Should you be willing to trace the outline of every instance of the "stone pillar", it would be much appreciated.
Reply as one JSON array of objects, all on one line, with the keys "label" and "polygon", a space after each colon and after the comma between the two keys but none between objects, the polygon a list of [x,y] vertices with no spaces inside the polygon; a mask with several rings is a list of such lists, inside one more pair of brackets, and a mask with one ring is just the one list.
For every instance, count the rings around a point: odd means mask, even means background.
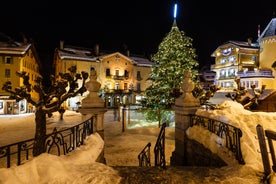
[{"label": "stone pillar", "polygon": [[192,93],[192,91],[194,88],[194,84],[191,80],[191,75],[188,71],[184,73],[185,78],[183,83],[181,87],[183,91],[183,93],[180,97],[176,99],[175,104],[173,108],[175,111],[175,150],[173,151],[170,163],[172,165],[186,165],[185,155],[186,149],[186,145],[185,147],[186,141],[186,131],[189,127],[190,118],[189,114],[195,114],[195,113],[200,106],[200,104],[199,100],[194,97]]},{"label": "stone pillar", "polygon": [[88,115],[95,115],[96,117],[96,123],[94,126],[94,127],[96,130],[101,136],[104,140],[104,114],[107,110],[105,107],[104,100],[98,96],[98,93],[100,89],[101,84],[95,79],[97,79],[97,75],[95,70],[92,70],[90,73],[90,81],[86,82],[85,86],[86,88],[89,92],[88,96],[82,100],[82,105],[80,109],[79,107],[79,111],[84,117]]}]

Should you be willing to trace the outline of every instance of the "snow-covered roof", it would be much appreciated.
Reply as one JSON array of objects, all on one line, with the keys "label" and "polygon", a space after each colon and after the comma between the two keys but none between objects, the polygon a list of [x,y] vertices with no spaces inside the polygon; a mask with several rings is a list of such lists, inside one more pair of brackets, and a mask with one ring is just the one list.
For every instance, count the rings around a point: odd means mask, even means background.
[{"label": "snow-covered roof", "polygon": [[146,66],[150,67],[150,66],[154,65],[154,63],[150,61],[150,60],[146,58],[141,56],[141,57],[136,56],[134,57],[130,56],[131,59],[135,62],[137,66]]},{"label": "snow-covered roof", "polygon": [[97,62],[101,59],[99,58],[108,57],[115,54],[119,54],[134,62],[132,63],[138,66],[152,66],[154,63],[150,61],[150,60],[143,56],[138,55],[128,56],[125,55],[119,52],[107,52],[109,51],[99,52],[97,55],[93,49],[85,48],[71,46],[67,46],[62,49],[58,49],[58,54],[61,59],[69,59],[88,61],[95,61]]},{"label": "snow-covered roof", "polygon": [[98,57],[94,54],[92,50],[85,49],[81,49],[65,47],[64,49],[59,49],[58,52],[60,58],[63,59],[69,59],[91,61],[97,61],[97,59]]},{"label": "snow-covered roof", "polygon": [[213,58],[215,55],[216,51],[222,48],[230,45],[234,46],[238,48],[244,48],[248,49],[257,50],[259,49],[259,44],[256,42],[251,42],[251,43],[243,41],[235,41],[231,40],[229,41],[228,41],[224,43],[218,47],[217,48],[211,55]]},{"label": "snow-covered roof", "polygon": [[13,40],[8,36],[2,33],[0,33],[0,54],[8,54],[21,55],[25,54],[27,50],[31,47],[31,44],[29,43],[25,44],[23,43],[17,42]]}]

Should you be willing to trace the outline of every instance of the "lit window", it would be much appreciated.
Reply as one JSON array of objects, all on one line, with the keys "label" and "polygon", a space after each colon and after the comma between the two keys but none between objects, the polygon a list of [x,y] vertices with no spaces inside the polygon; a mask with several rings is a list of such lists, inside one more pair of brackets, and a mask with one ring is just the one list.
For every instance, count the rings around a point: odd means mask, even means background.
[{"label": "lit window", "polygon": [[118,90],[119,88],[119,83],[117,81],[115,84],[115,90]]},{"label": "lit window", "polygon": [[227,59],[226,61],[226,58],[221,58],[219,61],[220,64],[226,63]]},{"label": "lit window", "polygon": [[236,57],[234,56],[230,56],[229,58],[229,62],[235,62],[236,61]]}]

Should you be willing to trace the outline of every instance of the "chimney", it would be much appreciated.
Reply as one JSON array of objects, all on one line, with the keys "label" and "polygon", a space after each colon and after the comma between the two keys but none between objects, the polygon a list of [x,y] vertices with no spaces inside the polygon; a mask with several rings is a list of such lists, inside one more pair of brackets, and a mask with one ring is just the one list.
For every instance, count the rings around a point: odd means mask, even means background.
[{"label": "chimney", "polygon": [[64,48],[64,41],[62,40],[60,40],[60,49],[63,50]]},{"label": "chimney", "polygon": [[130,52],[127,48],[126,53],[127,57],[131,56],[130,55]]},{"label": "chimney", "polygon": [[99,56],[99,44],[96,44],[95,47],[95,55],[98,56]]},{"label": "chimney", "polygon": [[258,25],[258,37],[260,37],[260,25]]},{"label": "chimney", "polygon": [[23,35],[23,43],[26,44],[28,43],[28,40],[26,36],[27,35]]},{"label": "chimney", "polygon": [[248,41],[248,45],[251,46],[252,42],[252,38],[248,38],[247,41]]}]

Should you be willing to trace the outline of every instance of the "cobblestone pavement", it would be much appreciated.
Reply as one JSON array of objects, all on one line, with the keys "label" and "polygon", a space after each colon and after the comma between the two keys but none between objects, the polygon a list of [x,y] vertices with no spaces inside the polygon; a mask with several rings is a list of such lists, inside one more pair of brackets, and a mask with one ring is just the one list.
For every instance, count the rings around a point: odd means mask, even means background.
[{"label": "cobblestone pavement", "polygon": [[157,167],[148,167],[128,166],[113,166],[113,168],[118,171],[120,176],[123,178],[120,184],[187,184],[204,183],[208,177],[208,183],[213,183],[209,180],[213,180],[214,184],[216,181],[219,176],[211,176],[210,168],[197,167],[177,167],[169,166],[165,169],[161,169]]}]

